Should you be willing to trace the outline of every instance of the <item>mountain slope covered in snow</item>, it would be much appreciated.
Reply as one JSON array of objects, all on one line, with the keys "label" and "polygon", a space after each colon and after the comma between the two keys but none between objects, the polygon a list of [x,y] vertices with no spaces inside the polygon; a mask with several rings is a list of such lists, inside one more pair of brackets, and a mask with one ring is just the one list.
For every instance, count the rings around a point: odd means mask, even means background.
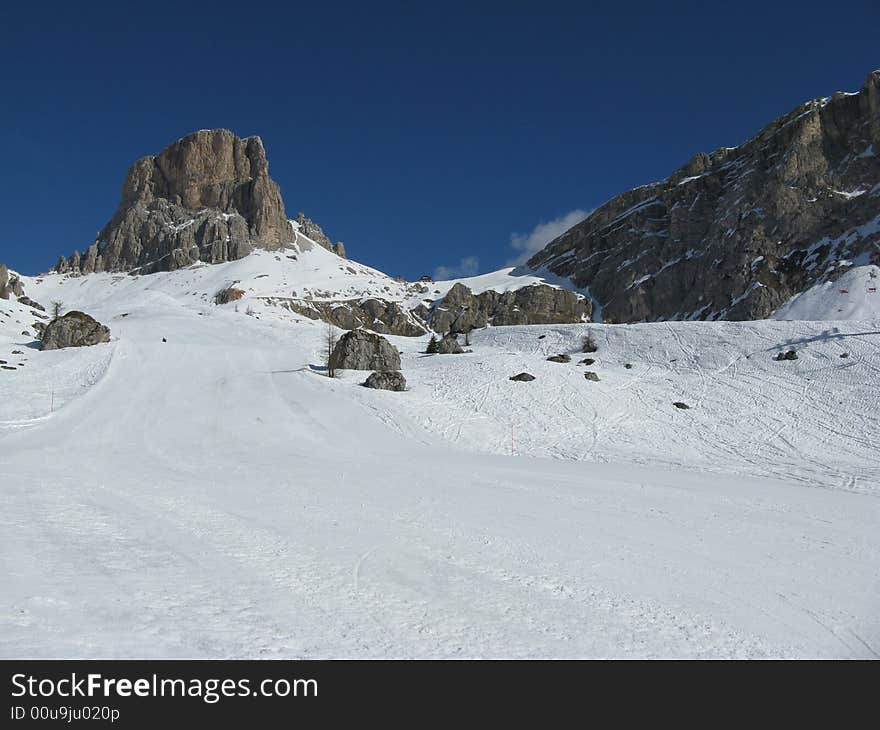
[{"label": "mountain slope covered in snow", "polygon": [[[317,248],[255,253],[240,260],[144,276],[112,275],[24,277],[25,290],[36,300],[84,310],[112,328],[110,344],[40,353],[19,329],[33,315],[16,301],[0,302],[0,360],[16,349],[25,354],[25,366],[0,373],[0,462],[5,498],[0,543],[6,587],[0,600],[0,653],[5,656],[492,657],[796,656],[875,657],[879,649],[880,473],[874,441],[879,425],[880,322],[659,323],[627,326],[586,324],[488,328],[472,334],[471,353],[424,356],[427,337],[388,337],[400,349],[409,390],[397,394],[359,387],[366,373],[347,371],[332,380],[322,370],[326,326],[280,304],[289,295],[336,298],[342,293],[408,298],[410,286]],[[578,365],[581,340],[588,329],[598,344],[591,366]],[[245,293],[239,301],[215,305],[215,293],[234,284]],[[523,369],[536,376],[529,384],[507,379]],[[775,355],[792,348],[799,359],[777,363]],[[572,354],[569,364],[545,360],[559,352]],[[599,383],[584,380],[584,369],[599,373]]]}]

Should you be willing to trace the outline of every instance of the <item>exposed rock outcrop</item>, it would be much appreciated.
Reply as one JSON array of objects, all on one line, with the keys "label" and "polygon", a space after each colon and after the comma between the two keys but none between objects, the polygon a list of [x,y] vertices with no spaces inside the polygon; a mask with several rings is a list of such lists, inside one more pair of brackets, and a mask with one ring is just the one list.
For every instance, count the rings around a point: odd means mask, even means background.
[{"label": "exposed rock outcrop", "polygon": [[463,283],[456,283],[441,301],[436,303],[428,314],[432,328],[436,331],[462,333],[491,324],[497,326],[510,325],[575,323],[588,320],[593,312],[590,302],[577,293],[543,284],[528,286],[512,291],[498,292],[491,290],[475,295]]},{"label": "exposed rock outcrop", "polygon": [[124,182],[121,201],[115,214],[84,254],[75,251],[69,260],[61,258],[56,267],[58,272],[137,271],[141,273],[176,269],[200,261],[215,263],[242,258],[255,247],[276,249],[293,240],[294,235],[286,215],[279,188],[269,176],[265,150],[261,139],[255,136],[241,139],[227,129],[200,130],[182,138],[158,154],[143,158],[132,166]]},{"label": "exposed rock outcrop", "polygon": [[752,139],[738,147],[698,154],[668,179],[619,194],[532,257],[527,264],[570,278],[579,287],[587,287],[601,306],[605,322],[628,322],[658,319],[754,319],[767,317],[788,299],[820,280],[836,278],[851,262],[880,248],[880,71],[871,72],[860,92],[811,101],[769,124]]},{"label": "exposed rock outcrop", "polygon": [[343,258],[347,257],[344,243],[340,242],[333,243],[320,226],[309,218],[305,217],[304,213],[299,212],[295,221],[297,230],[307,237],[321,246]]},{"label": "exposed rock outcrop", "polygon": [[397,303],[377,298],[344,300],[340,301],[319,301],[299,299],[285,299],[271,298],[270,303],[281,306],[311,319],[320,319],[342,329],[354,330],[362,326],[378,333],[412,337],[424,335],[428,330],[420,320]]},{"label": "exposed rock outcrop", "polygon": [[333,370],[340,369],[386,371],[398,371],[401,366],[399,353],[395,347],[382,336],[358,328],[342,335],[331,353],[329,365]]},{"label": "exposed rock outcrop", "polygon": [[475,296],[464,284],[456,283],[442,300],[433,303],[429,306],[424,302],[410,310],[400,303],[376,297],[342,300],[323,300],[269,297],[267,302],[313,319],[320,319],[342,329],[355,329],[363,327],[382,334],[416,337],[426,334],[430,328],[439,333],[463,333],[489,325],[553,323],[575,323],[588,320],[591,311],[588,300],[577,293],[544,285],[537,285],[503,293],[488,291]]},{"label": "exposed rock outcrop", "polygon": [[45,307],[39,303],[26,296],[23,295],[18,298],[19,303],[30,307],[33,309],[45,312]]},{"label": "exposed rock outcrop", "polygon": [[110,341],[110,329],[88,315],[79,311],[71,311],[47,324],[42,331],[42,350],[52,350],[73,347],[91,346]]},{"label": "exposed rock outcrop", "polygon": [[382,371],[380,372],[373,372],[366,380],[363,384],[366,388],[380,389],[394,391],[406,391],[406,380],[402,373],[398,371]]},{"label": "exposed rock outcrop", "polygon": [[20,298],[24,296],[24,289],[21,280],[18,275],[9,271],[6,265],[0,263],[0,298],[7,299],[14,295],[15,297]]}]

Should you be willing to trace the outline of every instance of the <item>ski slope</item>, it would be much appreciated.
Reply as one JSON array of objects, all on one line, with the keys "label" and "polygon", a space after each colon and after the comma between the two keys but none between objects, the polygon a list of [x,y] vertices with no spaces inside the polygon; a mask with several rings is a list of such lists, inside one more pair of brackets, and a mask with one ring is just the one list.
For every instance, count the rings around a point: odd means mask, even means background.
[{"label": "ski slope", "polygon": [[826,281],[816,285],[794,297],[774,314],[774,319],[793,320],[856,320],[863,321],[880,319],[880,267],[873,265],[851,267],[835,281]]},{"label": "ski slope", "polygon": [[[336,273],[310,252],[295,259],[262,254],[228,264],[144,277],[46,277],[24,281],[29,297],[85,310],[112,327],[112,342],[87,349],[39,353],[10,325],[0,330],[0,352],[26,351],[25,367],[0,373],[0,469],[5,497],[0,542],[4,589],[0,594],[0,655],[8,657],[876,657],[880,649],[880,468],[876,454],[880,322],[680,323],[589,327],[600,344],[593,366],[601,382],[584,381],[581,365],[546,362],[547,355],[576,350],[587,325],[494,328],[475,334],[469,354],[425,357],[423,338],[396,338],[410,389],[402,394],[362,389],[363,372],[328,380],[320,368],[324,326],[267,303],[266,294],[301,288],[330,293],[330,276],[354,288],[393,286],[375,273]],[[243,301],[216,307],[212,294],[236,281],[249,293]],[[798,361],[775,362],[776,351],[797,349]],[[506,379],[523,369],[537,376],[530,384]]]}]

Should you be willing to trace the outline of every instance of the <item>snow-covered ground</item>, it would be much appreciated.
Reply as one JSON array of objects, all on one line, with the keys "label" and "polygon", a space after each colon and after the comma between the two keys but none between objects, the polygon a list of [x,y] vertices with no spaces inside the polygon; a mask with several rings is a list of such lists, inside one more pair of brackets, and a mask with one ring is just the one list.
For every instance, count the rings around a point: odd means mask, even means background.
[{"label": "snow-covered ground", "polygon": [[854,266],[834,281],[826,281],[816,285],[796,296],[774,313],[774,319],[795,320],[880,320],[880,267],[873,265]]},{"label": "snow-covered ground", "polygon": [[[112,328],[113,342],[91,348],[42,353],[28,346],[29,309],[0,301],[0,360],[20,349],[25,365],[0,372],[0,461],[4,498],[0,532],[0,656],[375,657],[759,657],[763,656],[876,657],[880,651],[880,463],[875,443],[880,425],[880,320],[509,327],[475,332],[468,355],[424,356],[424,338],[390,338],[401,350],[409,391],[393,393],[360,388],[364,372],[327,379],[319,368],[325,327],[269,303],[273,296],[413,296],[412,287],[318,250],[296,255],[259,253],[237,262],[156,275],[26,278],[25,293],[47,306],[54,300],[88,312]],[[593,366],[578,365],[580,339],[589,328],[600,345]],[[216,307],[212,295],[232,283],[248,292],[241,302]],[[507,380],[524,369],[537,377],[530,384]],[[776,352],[797,349],[797,361],[776,362]],[[573,353],[567,365],[545,361],[558,352]],[[584,368],[600,374],[600,382],[585,381]]]}]

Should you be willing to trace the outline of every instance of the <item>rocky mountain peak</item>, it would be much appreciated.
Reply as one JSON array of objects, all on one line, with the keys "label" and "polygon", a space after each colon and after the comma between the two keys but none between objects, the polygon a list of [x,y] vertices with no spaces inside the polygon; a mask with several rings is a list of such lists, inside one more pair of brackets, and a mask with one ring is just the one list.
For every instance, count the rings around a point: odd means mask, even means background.
[{"label": "rocky mountain peak", "polygon": [[240,138],[226,128],[193,132],[156,154],[139,159],[130,169],[125,179],[118,209],[83,256],[76,252],[69,260],[62,258],[56,268],[61,272],[76,268],[83,273],[98,271],[138,271],[142,273],[174,269],[199,261],[214,263],[241,258],[255,247],[276,249],[293,240],[294,236],[287,218],[279,187],[270,177],[265,148],[259,136]]},{"label": "rocky mountain peak", "polygon": [[866,259],[880,242],[880,70],[870,73],[860,91],[809,101],[768,124],[751,139],[737,147],[697,154],[667,179],[622,193],[595,210],[589,217],[550,243],[527,263],[534,268],[544,268],[571,279],[578,287],[588,287],[607,321],[624,322],[660,319],[755,319],[767,317],[789,299],[818,281],[836,277],[862,258]]}]

